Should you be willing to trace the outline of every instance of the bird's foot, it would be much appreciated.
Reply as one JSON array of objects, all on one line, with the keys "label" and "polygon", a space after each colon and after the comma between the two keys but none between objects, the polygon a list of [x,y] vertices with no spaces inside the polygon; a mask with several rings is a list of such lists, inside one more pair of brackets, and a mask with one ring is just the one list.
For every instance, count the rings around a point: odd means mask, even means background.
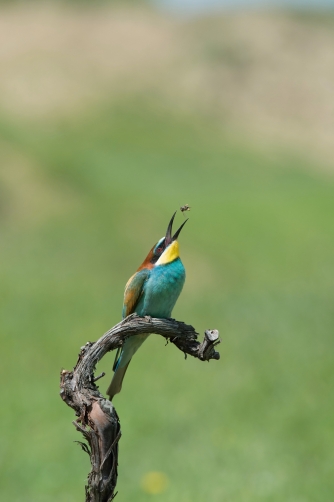
[{"label": "bird's foot", "polygon": [[152,321],[152,317],[150,315],[146,315],[144,316],[145,320],[146,320],[151,323]]}]

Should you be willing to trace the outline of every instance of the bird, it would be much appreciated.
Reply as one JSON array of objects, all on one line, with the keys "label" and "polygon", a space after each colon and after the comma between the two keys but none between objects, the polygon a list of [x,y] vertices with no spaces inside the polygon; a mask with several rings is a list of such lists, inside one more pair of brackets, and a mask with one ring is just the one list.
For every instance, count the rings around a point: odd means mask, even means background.
[{"label": "bird", "polygon": [[[123,319],[134,312],[141,317],[147,316],[161,318],[167,318],[171,317],[172,310],[182,290],[185,280],[185,269],[180,258],[179,251],[178,237],[187,220],[185,220],[172,237],[172,229],[173,223],[176,213],[175,211],[168,225],[166,233],[151,249],[143,262],[126,283],[125,289],[122,315]],[[111,382],[107,390],[107,394],[111,401],[115,395],[121,391],[123,379],[132,357],[150,334],[133,335],[126,339],[122,347],[117,352],[113,368],[114,374]]]}]

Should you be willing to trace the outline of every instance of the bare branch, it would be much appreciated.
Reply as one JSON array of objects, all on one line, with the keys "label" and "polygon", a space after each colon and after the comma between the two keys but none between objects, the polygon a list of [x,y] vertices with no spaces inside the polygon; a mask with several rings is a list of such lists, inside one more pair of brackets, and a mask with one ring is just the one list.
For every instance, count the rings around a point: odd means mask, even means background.
[{"label": "bare branch", "polygon": [[183,352],[201,360],[219,359],[219,354],[214,347],[220,342],[218,330],[207,330],[202,344],[197,339],[198,335],[192,326],[172,319],[162,319],[147,317],[140,317],[136,314],[132,314],[108,331],[96,342],[88,342],[81,348],[75,368],[71,371],[61,371],[60,393],[61,397],[75,412],[77,420],[73,422],[77,430],[81,432],[89,445],[78,442],[85,451],[89,453],[92,467],[88,479],[88,486],[86,486],[86,502],[109,502],[116,496],[115,489],[117,481],[118,451],[118,442],[121,436],[120,423],[115,409],[110,401],[101,395],[95,382],[105,374],[94,377],[95,366],[104,356],[108,352],[122,346],[126,338],[137,335],[155,333],[164,337],[179,348]]}]

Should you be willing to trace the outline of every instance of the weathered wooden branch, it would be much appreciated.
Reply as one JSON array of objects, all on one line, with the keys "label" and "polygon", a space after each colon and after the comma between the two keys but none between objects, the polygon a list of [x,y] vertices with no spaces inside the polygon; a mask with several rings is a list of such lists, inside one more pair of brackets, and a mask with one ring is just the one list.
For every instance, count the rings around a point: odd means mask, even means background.
[{"label": "weathered wooden branch", "polygon": [[86,502],[110,502],[116,496],[115,489],[117,481],[118,451],[118,442],[121,436],[120,423],[115,409],[110,401],[101,395],[95,383],[104,374],[94,377],[94,373],[96,365],[106,353],[122,346],[124,340],[130,336],[153,333],[161,335],[175,345],[183,352],[204,361],[212,359],[219,359],[219,353],[215,351],[215,345],[220,343],[218,330],[207,330],[202,344],[197,339],[198,335],[193,327],[172,319],[162,319],[147,317],[142,317],[132,314],[108,331],[96,342],[88,342],[81,349],[75,368],[71,371],[61,371],[60,392],[61,398],[74,410],[77,418],[73,423],[78,431],[82,433],[88,444],[79,442],[83,450],[90,454],[91,467],[86,488]]}]

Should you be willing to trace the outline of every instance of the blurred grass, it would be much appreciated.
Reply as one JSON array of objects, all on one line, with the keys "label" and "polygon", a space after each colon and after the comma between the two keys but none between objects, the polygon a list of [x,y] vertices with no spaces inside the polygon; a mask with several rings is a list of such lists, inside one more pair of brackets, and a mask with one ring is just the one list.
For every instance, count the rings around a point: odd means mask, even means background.
[{"label": "blurred grass", "polygon": [[[141,6],[149,3],[147,0],[94,0],[94,8],[105,5],[116,5],[116,6],[120,5],[124,6],[125,5],[130,5]],[[75,5],[87,7],[92,3],[87,0],[49,0],[49,5]],[[30,4],[29,0],[0,0],[0,5],[15,5],[15,4],[19,5]],[[45,3],[40,0],[36,0],[35,4],[36,3]]]},{"label": "blurred grass", "polygon": [[[172,212],[183,203],[191,204],[191,218],[181,237],[181,253],[187,272],[187,283],[174,311],[174,316],[192,324],[201,332],[210,326],[221,329],[221,361],[204,364],[188,359],[153,335],[134,358],[121,395],[115,399],[123,430],[120,455],[119,500],[195,501],[264,501],[282,502],[331,501],[333,490],[333,358],[332,354],[333,316],[334,187],[332,179],[292,152],[255,150],[240,139],[233,140],[209,117],[170,112],[146,96],[82,112],[69,119],[32,123],[1,117],[0,124],[3,152],[0,192],[1,262],[2,403],[1,472],[2,500],[54,502],[82,500],[85,477],[89,469],[88,459],[72,441],[80,439],[70,422],[74,417],[58,397],[59,370],[73,367],[79,347],[89,340],[95,340],[120,319],[124,284],[156,240],[162,236]],[[142,491],[142,479],[150,471],[162,472],[170,482],[165,492],[153,496]],[[103,392],[111,373],[112,355],[99,365],[109,374],[100,385]]]}]

